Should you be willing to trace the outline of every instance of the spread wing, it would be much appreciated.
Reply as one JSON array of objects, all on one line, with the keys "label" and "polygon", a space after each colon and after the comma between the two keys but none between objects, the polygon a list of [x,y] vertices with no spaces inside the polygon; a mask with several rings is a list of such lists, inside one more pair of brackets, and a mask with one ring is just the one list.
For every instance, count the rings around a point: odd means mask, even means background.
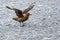
[{"label": "spread wing", "polygon": [[36,2],[33,3],[27,8],[22,12],[25,13],[26,13],[31,10],[34,6],[34,3]]},{"label": "spread wing", "polygon": [[14,10],[16,14],[18,17],[22,17],[23,16],[22,12],[23,11],[15,8],[11,8],[7,6],[5,7],[11,10]]}]

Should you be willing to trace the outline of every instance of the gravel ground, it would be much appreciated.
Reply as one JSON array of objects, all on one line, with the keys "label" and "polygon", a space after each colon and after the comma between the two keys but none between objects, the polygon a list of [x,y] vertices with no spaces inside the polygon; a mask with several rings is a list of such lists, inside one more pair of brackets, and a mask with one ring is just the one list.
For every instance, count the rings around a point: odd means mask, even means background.
[{"label": "gravel ground", "polygon": [[[0,40],[60,40],[60,0],[0,0]],[[25,26],[24,27],[20,27],[20,24],[17,22],[11,19],[16,16],[14,11],[8,9],[4,6],[9,6],[13,8],[14,7],[18,9],[24,10],[26,8],[32,3],[35,2],[36,2],[35,7],[30,11],[28,12],[32,14],[32,16],[30,16],[29,21],[28,19],[25,23]]]}]

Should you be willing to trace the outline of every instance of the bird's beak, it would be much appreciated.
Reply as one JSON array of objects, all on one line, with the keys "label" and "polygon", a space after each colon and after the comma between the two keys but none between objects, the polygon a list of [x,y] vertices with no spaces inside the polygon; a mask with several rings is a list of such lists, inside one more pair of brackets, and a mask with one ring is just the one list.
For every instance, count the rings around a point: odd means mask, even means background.
[{"label": "bird's beak", "polygon": [[31,15],[33,14],[28,14]]}]

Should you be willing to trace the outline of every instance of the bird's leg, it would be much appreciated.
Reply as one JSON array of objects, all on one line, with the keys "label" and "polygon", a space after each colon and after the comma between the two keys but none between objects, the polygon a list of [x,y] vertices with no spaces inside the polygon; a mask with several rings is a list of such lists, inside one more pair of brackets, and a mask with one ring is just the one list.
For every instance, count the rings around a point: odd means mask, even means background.
[{"label": "bird's leg", "polygon": [[20,28],[21,26],[21,21],[20,23]]},{"label": "bird's leg", "polygon": [[21,21],[20,23],[20,27],[23,27],[23,23]]},{"label": "bird's leg", "polygon": [[23,22],[20,22],[20,27],[23,27],[24,26]]},{"label": "bird's leg", "polygon": [[24,26],[24,23],[22,21],[22,26]]}]

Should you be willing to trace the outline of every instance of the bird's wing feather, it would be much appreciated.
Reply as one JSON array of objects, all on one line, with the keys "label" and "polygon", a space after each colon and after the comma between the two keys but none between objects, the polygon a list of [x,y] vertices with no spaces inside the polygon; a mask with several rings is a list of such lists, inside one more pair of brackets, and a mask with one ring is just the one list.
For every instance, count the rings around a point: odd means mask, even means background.
[{"label": "bird's wing feather", "polygon": [[5,7],[11,10],[14,10],[16,14],[18,17],[22,17],[23,16],[22,12],[23,11],[15,8],[11,8],[7,6]]},{"label": "bird's wing feather", "polygon": [[26,13],[31,10],[34,6],[34,3],[36,2],[32,3],[29,7],[24,10],[23,9],[23,13]]}]

